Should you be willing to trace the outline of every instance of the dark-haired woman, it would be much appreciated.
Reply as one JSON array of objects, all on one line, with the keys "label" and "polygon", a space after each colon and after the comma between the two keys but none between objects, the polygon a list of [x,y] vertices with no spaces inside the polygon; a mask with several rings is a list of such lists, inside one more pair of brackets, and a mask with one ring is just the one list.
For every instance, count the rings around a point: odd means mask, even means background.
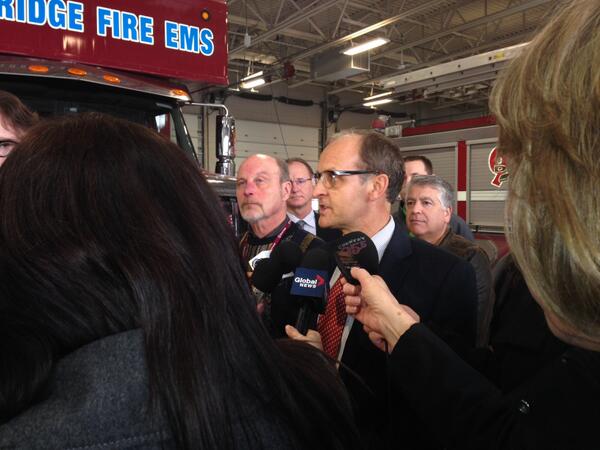
[{"label": "dark-haired woman", "polygon": [[291,448],[351,448],[357,446],[347,399],[333,369],[318,351],[294,341],[273,342],[259,322],[237,251],[237,247],[220,208],[220,204],[197,167],[177,147],[142,126],[96,114],[92,114],[36,125],[8,158],[0,176],[0,448],[182,448],[186,449]]}]

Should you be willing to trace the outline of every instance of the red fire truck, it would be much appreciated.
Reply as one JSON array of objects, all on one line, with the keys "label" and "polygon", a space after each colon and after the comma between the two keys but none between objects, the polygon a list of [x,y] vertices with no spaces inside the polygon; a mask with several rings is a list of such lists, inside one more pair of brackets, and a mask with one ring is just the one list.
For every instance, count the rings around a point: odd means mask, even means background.
[{"label": "red fire truck", "polygon": [[504,216],[504,203],[507,193],[508,175],[505,164],[497,154],[496,147],[498,136],[498,129],[492,116],[462,120],[404,129],[401,137],[396,139],[400,146],[404,156],[415,155],[425,155],[432,161],[435,174],[445,179],[456,189],[456,212],[470,225],[477,238],[491,243],[482,243],[494,258],[500,257],[508,250],[503,232]]},{"label": "red fire truck", "polygon": [[[104,112],[144,124],[168,136],[184,150],[202,163],[203,148],[195,149],[181,110],[182,106],[193,103],[189,89],[198,89],[209,84],[227,84],[227,8],[224,0],[139,1],[135,0],[14,0],[10,2],[0,2],[0,89],[12,92],[42,116],[48,116],[90,111]],[[219,167],[223,174],[233,175],[233,119],[225,114],[219,124]],[[235,185],[233,178],[223,175],[207,175],[236,222]]]}]

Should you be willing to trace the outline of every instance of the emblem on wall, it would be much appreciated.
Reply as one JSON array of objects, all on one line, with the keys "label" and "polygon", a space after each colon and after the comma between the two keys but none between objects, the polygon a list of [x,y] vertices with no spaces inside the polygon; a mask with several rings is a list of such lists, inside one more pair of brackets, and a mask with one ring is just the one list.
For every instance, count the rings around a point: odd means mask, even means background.
[{"label": "emblem on wall", "polygon": [[490,183],[496,187],[501,187],[503,183],[507,181],[509,176],[506,165],[502,157],[498,155],[497,148],[498,147],[494,147],[491,151],[488,158],[488,164],[490,170],[494,176]]}]

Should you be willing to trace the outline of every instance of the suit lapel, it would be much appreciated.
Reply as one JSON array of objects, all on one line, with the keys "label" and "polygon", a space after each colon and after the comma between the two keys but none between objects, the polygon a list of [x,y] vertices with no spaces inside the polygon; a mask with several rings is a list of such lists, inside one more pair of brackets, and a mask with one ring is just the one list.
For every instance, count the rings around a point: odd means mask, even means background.
[{"label": "suit lapel", "polygon": [[411,262],[412,248],[410,240],[405,229],[396,225],[391,239],[385,251],[379,266],[380,273],[379,274],[386,282],[394,293],[396,287],[402,285],[403,280],[410,268]]}]

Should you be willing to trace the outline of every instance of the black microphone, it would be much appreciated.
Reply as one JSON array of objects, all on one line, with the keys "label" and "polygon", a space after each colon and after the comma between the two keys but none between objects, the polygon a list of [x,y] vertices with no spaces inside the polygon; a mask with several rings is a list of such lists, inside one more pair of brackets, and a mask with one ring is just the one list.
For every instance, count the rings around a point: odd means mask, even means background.
[{"label": "black microphone", "polygon": [[377,250],[372,240],[366,234],[356,231],[347,234],[332,243],[333,251],[337,266],[342,274],[348,282],[354,285],[359,285],[358,281],[351,276],[350,269],[353,267],[359,267],[365,269],[371,274],[377,274],[379,266],[379,260]]},{"label": "black microphone", "polygon": [[285,241],[276,246],[271,253],[269,258],[265,258],[257,261],[251,278],[251,282],[254,287],[264,293],[271,293],[280,282],[283,276],[288,273],[293,271],[300,264],[302,257],[302,252],[299,246],[295,242]]},{"label": "black microphone", "polygon": [[324,313],[327,301],[329,277],[328,270],[330,263],[330,257],[328,252],[322,248],[316,248],[306,252],[300,265],[294,273],[294,278],[290,292],[301,305],[297,318],[295,327],[300,333],[305,334],[310,329],[315,329],[318,315]]},{"label": "black microphone", "polygon": [[271,258],[276,260],[281,268],[282,274],[292,272],[301,264],[303,253],[298,244],[290,241],[282,242],[274,248],[271,254]]}]

